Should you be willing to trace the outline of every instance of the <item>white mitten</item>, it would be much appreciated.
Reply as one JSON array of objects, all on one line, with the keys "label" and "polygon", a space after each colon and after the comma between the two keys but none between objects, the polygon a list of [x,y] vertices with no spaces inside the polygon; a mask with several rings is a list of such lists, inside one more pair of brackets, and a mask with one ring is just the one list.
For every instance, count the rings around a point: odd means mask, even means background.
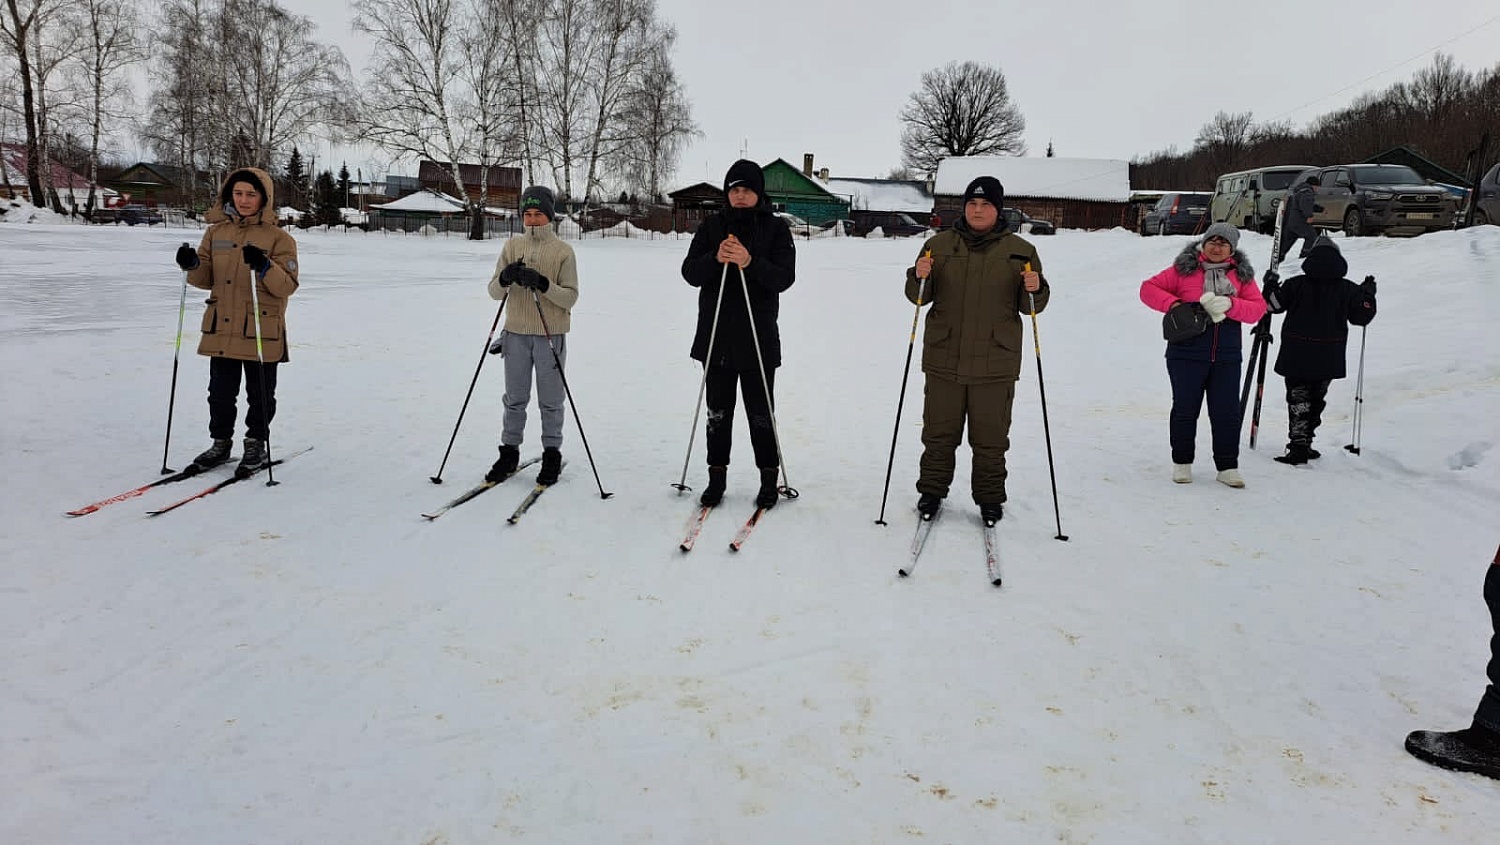
[{"label": "white mitten", "polygon": [[1212,321],[1216,323],[1223,320],[1232,303],[1231,297],[1205,292],[1200,299],[1200,303],[1209,314]]}]

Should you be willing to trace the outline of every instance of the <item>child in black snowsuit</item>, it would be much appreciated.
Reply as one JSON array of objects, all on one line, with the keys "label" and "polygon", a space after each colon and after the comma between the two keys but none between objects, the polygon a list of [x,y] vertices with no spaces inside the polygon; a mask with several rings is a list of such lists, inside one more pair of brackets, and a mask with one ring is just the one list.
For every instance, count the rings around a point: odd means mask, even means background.
[{"label": "child in black snowsuit", "polygon": [[1321,456],[1311,445],[1320,422],[1331,380],[1346,377],[1346,348],[1349,325],[1366,326],[1376,314],[1376,283],[1371,275],[1360,285],[1343,278],[1349,267],[1335,244],[1325,237],[1319,237],[1302,264],[1303,274],[1279,283],[1273,279],[1265,285],[1264,296],[1272,313],[1286,313],[1281,330],[1281,345],[1274,371],[1285,378],[1289,418],[1289,440],[1286,453],[1274,460],[1296,466]]}]

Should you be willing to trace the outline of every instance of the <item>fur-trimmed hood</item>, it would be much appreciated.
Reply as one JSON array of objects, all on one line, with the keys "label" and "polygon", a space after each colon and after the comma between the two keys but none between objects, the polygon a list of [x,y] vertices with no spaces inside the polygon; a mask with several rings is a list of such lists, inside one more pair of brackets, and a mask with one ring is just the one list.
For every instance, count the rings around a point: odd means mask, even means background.
[{"label": "fur-trimmed hood", "polygon": [[274,201],[274,182],[266,171],[253,167],[241,167],[232,171],[221,184],[218,198],[219,206],[208,210],[203,217],[209,223],[241,219],[234,209],[232,198],[232,185],[248,176],[251,182],[258,185],[263,195],[263,204],[259,214],[254,218],[245,218],[245,222],[259,222],[273,226],[277,226],[277,220]]},{"label": "fur-trimmed hood", "polygon": [[[1196,272],[1200,267],[1199,257],[1202,241],[1194,241],[1183,248],[1173,262],[1174,269],[1180,274],[1185,276]],[[1243,281],[1253,281],[1255,277],[1255,272],[1249,259],[1243,251],[1237,248],[1232,253],[1231,261],[1238,277]]]}]

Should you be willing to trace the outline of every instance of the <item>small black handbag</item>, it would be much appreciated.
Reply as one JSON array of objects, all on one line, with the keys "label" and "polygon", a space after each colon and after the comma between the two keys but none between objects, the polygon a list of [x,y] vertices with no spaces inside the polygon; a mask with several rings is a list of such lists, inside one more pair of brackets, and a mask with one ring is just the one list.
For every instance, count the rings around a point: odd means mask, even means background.
[{"label": "small black handbag", "polygon": [[1164,339],[1170,343],[1179,343],[1188,341],[1204,333],[1211,322],[1211,318],[1202,304],[1195,302],[1179,302],[1165,313],[1162,325]]}]

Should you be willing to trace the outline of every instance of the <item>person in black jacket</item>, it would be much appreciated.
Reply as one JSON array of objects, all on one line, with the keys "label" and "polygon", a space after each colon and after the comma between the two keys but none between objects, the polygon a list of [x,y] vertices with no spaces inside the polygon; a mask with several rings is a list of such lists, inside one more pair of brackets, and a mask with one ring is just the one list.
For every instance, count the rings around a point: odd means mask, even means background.
[{"label": "person in black jacket", "polygon": [[1282,226],[1280,249],[1277,254],[1283,262],[1288,258],[1291,246],[1299,239],[1304,241],[1298,258],[1307,258],[1320,233],[1310,222],[1315,213],[1323,209],[1315,203],[1316,190],[1320,183],[1320,178],[1316,174],[1309,176],[1306,180],[1291,191],[1286,198],[1287,206]]},{"label": "person in black jacket", "polygon": [[1275,371],[1285,379],[1289,418],[1289,440],[1286,453],[1274,459],[1285,464],[1299,465],[1321,456],[1311,445],[1326,404],[1326,395],[1332,380],[1346,377],[1346,348],[1349,325],[1367,326],[1376,314],[1376,284],[1372,276],[1359,285],[1343,278],[1349,267],[1334,242],[1321,236],[1302,263],[1303,273],[1284,282],[1268,281],[1264,295],[1272,313],[1285,313]]},{"label": "person in black jacket", "polygon": [[737,383],[744,402],[753,450],[761,481],[756,506],[771,508],[777,503],[780,454],[773,418],[775,369],[782,363],[778,325],[779,295],[793,284],[795,276],[795,246],[786,222],[774,214],[766,197],[762,170],[755,162],[741,159],[729,168],[723,186],[729,206],[701,222],[680,271],[687,282],[700,290],[697,326],[690,355],[704,364],[707,411],[706,439],[709,482],[699,499],[703,505],[716,505],[722,498],[727,484]]}]

